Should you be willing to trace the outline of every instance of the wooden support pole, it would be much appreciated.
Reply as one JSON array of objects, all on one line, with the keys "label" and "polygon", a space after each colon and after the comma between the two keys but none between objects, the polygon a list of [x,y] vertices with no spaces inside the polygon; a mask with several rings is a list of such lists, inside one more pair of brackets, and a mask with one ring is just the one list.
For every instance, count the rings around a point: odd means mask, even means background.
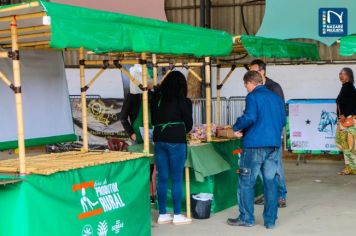
[{"label": "wooden support pole", "polygon": [[[44,25],[40,25],[38,26],[34,26],[28,27],[18,28],[17,33],[18,31],[18,34],[29,32],[40,31],[50,31],[50,26]],[[0,35],[11,35],[11,30],[7,29],[5,30],[0,30]]]},{"label": "wooden support pole", "polygon": [[[46,14],[45,12],[38,12],[36,13],[32,13],[20,15],[16,16],[16,20],[23,20],[28,19],[39,18],[47,15]],[[0,17],[0,22],[7,22],[12,21],[13,16],[8,16],[4,17]]]},{"label": "wooden support pole", "polygon": [[187,218],[191,218],[191,211],[190,194],[190,180],[189,167],[185,167],[185,172],[186,188],[186,208]]},{"label": "wooden support pole", "polygon": [[143,152],[148,154],[149,152],[149,126],[148,107],[148,86],[147,69],[147,65],[146,63],[147,57],[146,53],[142,53],[141,56],[141,60],[143,61],[142,66],[142,73],[143,89],[144,87],[142,99],[143,99],[143,121],[144,135],[143,140],[144,138],[144,148]]},{"label": "wooden support pole", "polygon": [[169,69],[163,76],[161,79],[160,83],[161,85],[164,80],[165,80],[169,73],[173,71],[172,69]]},{"label": "wooden support pole", "polygon": [[129,71],[128,71],[123,67],[120,68],[120,69],[122,73],[123,73],[129,78],[132,83],[134,83],[137,87],[141,87],[139,86],[141,85],[139,81],[130,74]]},{"label": "wooden support pole", "polygon": [[[38,38],[49,37],[51,36],[51,32],[45,32],[43,33],[38,33],[30,34],[20,35],[18,36],[18,40],[25,39]],[[0,42],[6,42],[11,40],[11,37],[0,37]]]},{"label": "wooden support pole", "polygon": [[0,13],[3,13],[11,11],[20,10],[31,8],[32,8],[40,6],[39,2],[35,1],[37,2],[32,1],[34,2],[30,2],[25,4],[24,3],[20,5],[11,7],[7,7],[7,8],[0,9]]},{"label": "wooden support pole", "polygon": [[206,130],[207,142],[209,142],[212,140],[211,137],[211,126],[212,128],[211,119],[211,82],[210,78],[211,72],[210,61],[210,57],[206,57],[204,58],[205,62],[205,74],[206,92]]},{"label": "wooden support pole", "polygon": [[[85,77],[85,65],[84,63],[80,63],[80,79],[81,95],[82,115],[82,134],[83,144],[82,151],[84,152],[88,152],[89,148],[88,141],[88,135],[87,116],[87,106],[86,97],[85,84],[86,86]],[[81,62],[84,61],[84,49],[82,46],[79,50],[79,58]]]},{"label": "wooden support pole", "polygon": [[19,160],[19,167],[21,176],[26,174],[25,146],[24,133],[23,107],[22,102],[21,84],[20,73],[20,66],[18,46],[17,31],[17,21],[15,17],[12,17],[11,24],[10,23],[11,33],[12,51],[14,55],[12,59],[13,65],[13,70],[14,82],[15,92],[16,110],[17,118],[18,138]]},{"label": "wooden support pole", "polygon": [[[32,42],[22,43],[18,43],[18,47],[29,47],[36,46],[45,45],[49,45],[50,41],[42,41],[38,42]],[[1,47],[5,48],[11,48],[11,45],[10,44],[6,44]]]},{"label": "wooden support pole", "polygon": [[202,82],[202,78],[193,70],[189,68],[188,67],[188,71],[200,82]]},{"label": "wooden support pole", "polygon": [[189,62],[187,63],[157,63],[158,67],[168,67],[172,65],[175,67],[183,67],[187,66],[192,67],[199,67],[203,66],[203,63],[201,62]]},{"label": "wooden support pole", "polygon": [[[103,65],[103,60],[86,60],[85,63],[87,65]],[[125,64],[129,64],[129,65],[133,64],[137,64],[140,62],[137,60],[119,60],[119,63],[123,65]],[[113,60],[109,60],[109,64],[112,65],[114,65]]]},{"label": "wooden support pole", "polygon": [[8,54],[9,56],[8,52],[0,52],[0,58],[8,58]]},{"label": "wooden support pole", "polygon": [[0,71],[0,79],[3,80],[6,85],[9,86],[12,84],[10,80]]},{"label": "wooden support pole", "polygon": [[234,64],[233,67],[232,66],[230,70],[223,80],[221,84],[225,84],[226,82],[229,78],[233,72],[236,66]]},{"label": "wooden support pole", "polygon": [[156,54],[152,54],[153,71],[153,85],[156,86],[157,86],[158,82],[158,73],[157,68],[158,70],[157,66],[158,68],[157,62],[157,58]]},{"label": "wooden support pole", "polygon": [[100,76],[106,69],[102,68],[90,81],[87,86],[89,89],[92,85]]},{"label": "wooden support pole", "polygon": [[221,99],[221,88],[218,88],[218,87],[220,84],[220,74],[221,66],[218,60],[217,64],[216,73],[217,83],[216,81],[217,88],[216,92],[217,96],[216,109],[216,124],[219,125],[220,125],[220,121],[221,115],[220,111]]}]

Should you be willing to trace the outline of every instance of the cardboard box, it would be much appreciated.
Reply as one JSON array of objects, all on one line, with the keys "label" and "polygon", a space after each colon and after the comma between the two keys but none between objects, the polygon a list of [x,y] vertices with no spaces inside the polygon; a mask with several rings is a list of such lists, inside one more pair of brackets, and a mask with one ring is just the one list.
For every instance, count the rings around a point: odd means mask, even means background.
[{"label": "cardboard box", "polygon": [[217,137],[233,138],[237,138],[236,137],[234,134],[234,130],[233,132],[232,128],[226,128],[222,129],[217,129]]}]

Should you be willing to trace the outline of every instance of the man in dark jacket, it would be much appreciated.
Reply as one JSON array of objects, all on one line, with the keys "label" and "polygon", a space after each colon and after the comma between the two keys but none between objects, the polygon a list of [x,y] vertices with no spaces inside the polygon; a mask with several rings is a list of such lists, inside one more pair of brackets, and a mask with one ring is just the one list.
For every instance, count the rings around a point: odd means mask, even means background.
[{"label": "man in dark jacket", "polygon": [[242,137],[242,130],[244,130],[243,141],[243,152],[239,161],[239,184],[238,191],[239,211],[240,215],[234,219],[230,218],[226,221],[229,225],[250,227],[254,225],[255,221],[254,214],[254,187],[258,174],[262,172],[264,187],[264,192],[266,200],[263,216],[264,220],[264,224],[266,228],[274,228],[277,217],[278,206],[277,195],[277,184],[278,152],[281,145],[281,136],[283,128],[286,123],[286,118],[284,104],[280,97],[262,85],[262,77],[257,71],[248,71],[244,77],[244,84],[248,92],[246,99],[246,107],[243,115],[236,120],[233,129],[237,137]]},{"label": "man in dark jacket", "polygon": [[[258,59],[253,61],[250,64],[250,70],[253,71],[258,71],[262,77],[263,81],[263,84],[270,90],[275,93],[285,102],[283,90],[279,84],[266,76],[266,63],[265,63],[261,60]],[[280,156],[278,164],[278,173],[279,177],[278,181],[278,203],[279,207],[286,207],[287,190],[285,181],[283,165],[282,160],[282,143],[279,152],[279,156]],[[255,203],[263,205],[264,204],[264,200],[263,195],[256,199]]]}]

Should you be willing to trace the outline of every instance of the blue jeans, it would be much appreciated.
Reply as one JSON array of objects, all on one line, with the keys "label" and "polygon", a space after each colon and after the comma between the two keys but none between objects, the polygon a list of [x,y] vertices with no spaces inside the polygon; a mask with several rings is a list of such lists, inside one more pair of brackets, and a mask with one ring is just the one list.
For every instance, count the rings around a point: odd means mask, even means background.
[{"label": "blue jeans", "polygon": [[278,158],[278,147],[272,147],[268,148],[245,148],[239,161],[240,174],[239,175],[238,198],[239,204],[240,220],[248,224],[254,224],[255,220],[254,215],[254,187],[258,175],[261,171],[263,177],[264,187],[265,205],[263,215],[265,226],[273,226],[277,218],[278,206],[277,180]]},{"label": "blue jeans", "polygon": [[[286,199],[287,197],[287,189],[285,179],[283,166],[282,159],[282,147],[281,145],[278,151],[278,168],[277,170],[278,176],[277,180],[278,184],[278,199]],[[262,174],[260,171],[259,176],[263,184],[263,179]]]},{"label": "blue jeans", "polygon": [[181,212],[182,189],[183,181],[183,174],[184,166],[186,158],[186,150],[187,148],[185,143],[177,143],[155,142],[155,158],[157,169],[157,176],[158,180],[157,187],[157,191],[159,210],[159,214],[166,214],[166,201],[167,197],[168,185],[169,174],[171,175],[172,185],[172,194],[174,214],[180,214]]}]

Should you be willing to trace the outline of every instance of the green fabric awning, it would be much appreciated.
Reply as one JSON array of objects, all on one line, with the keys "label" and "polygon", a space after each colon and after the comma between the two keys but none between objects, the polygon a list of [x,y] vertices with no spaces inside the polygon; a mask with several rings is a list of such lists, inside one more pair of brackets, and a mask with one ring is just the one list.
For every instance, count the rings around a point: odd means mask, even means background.
[{"label": "green fabric awning", "polygon": [[241,35],[241,42],[243,46],[249,55],[256,57],[278,58],[301,59],[315,60],[319,60],[319,55],[316,44],[297,42],[293,42],[284,40],[254,36],[246,35]]},{"label": "green fabric awning", "polygon": [[340,55],[343,56],[351,56],[354,54],[356,54],[356,35],[354,35],[350,36],[342,37],[340,40]]},{"label": "green fabric awning", "polygon": [[232,37],[226,32],[195,27],[183,24],[170,23],[152,19],[136,17],[123,14],[115,13],[43,1],[42,6],[51,20],[51,33],[52,31],[50,46],[57,49],[83,47],[96,53],[119,52],[127,52],[167,54],[193,55],[198,57],[203,56],[222,56],[229,55],[232,49]]}]

